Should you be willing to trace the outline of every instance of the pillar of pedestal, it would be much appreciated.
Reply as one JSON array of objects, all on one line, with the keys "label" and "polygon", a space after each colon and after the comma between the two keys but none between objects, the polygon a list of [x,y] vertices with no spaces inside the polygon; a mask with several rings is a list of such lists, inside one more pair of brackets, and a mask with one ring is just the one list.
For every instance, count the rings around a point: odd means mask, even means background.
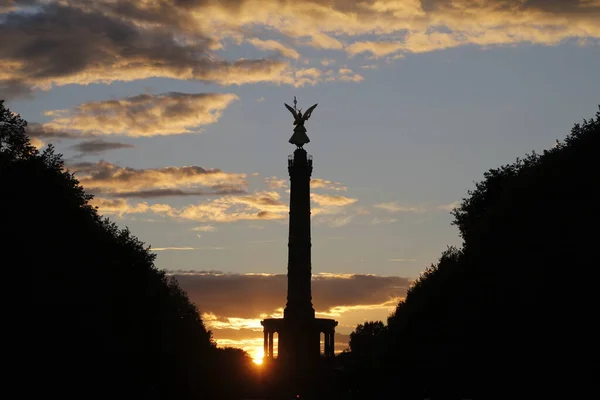
[{"label": "pillar of pedestal", "polygon": [[266,358],[268,357],[268,332],[265,328],[264,332],[263,351],[263,357]]}]

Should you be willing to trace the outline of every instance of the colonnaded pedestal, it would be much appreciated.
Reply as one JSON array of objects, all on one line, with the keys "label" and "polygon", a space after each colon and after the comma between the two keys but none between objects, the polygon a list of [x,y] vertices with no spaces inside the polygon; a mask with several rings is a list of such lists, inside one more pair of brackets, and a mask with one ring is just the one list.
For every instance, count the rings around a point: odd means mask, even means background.
[{"label": "colonnaded pedestal", "polygon": [[[288,167],[291,182],[290,197],[288,256],[288,279],[287,302],[282,319],[266,319],[260,322],[264,328],[264,355],[267,360],[274,359],[274,334],[277,333],[278,340],[277,367],[287,370],[290,377],[300,379],[315,369],[318,361],[321,357],[332,358],[334,354],[336,320],[317,318],[312,304],[311,285],[311,233],[310,182],[313,165],[312,159],[302,147],[309,141],[304,124],[318,104],[312,105],[303,115],[301,109],[296,108],[297,103],[294,97],[294,107],[284,104],[294,117],[294,133],[288,142],[297,146],[293,156],[289,156]],[[321,333],[324,333],[324,351],[321,355]]]}]

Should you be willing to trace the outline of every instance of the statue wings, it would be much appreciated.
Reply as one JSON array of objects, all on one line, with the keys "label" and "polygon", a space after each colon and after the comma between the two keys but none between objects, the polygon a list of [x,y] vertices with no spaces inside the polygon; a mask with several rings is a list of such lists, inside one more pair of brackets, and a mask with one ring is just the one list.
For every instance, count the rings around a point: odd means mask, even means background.
[{"label": "statue wings", "polygon": [[315,104],[306,110],[306,111],[303,116],[303,118],[305,121],[309,119],[313,110],[317,107],[318,103],[316,104]]},{"label": "statue wings", "polygon": [[285,103],[284,104],[289,111],[293,114],[295,120],[299,119],[298,118],[298,115],[294,108],[292,108],[292,107]]}]

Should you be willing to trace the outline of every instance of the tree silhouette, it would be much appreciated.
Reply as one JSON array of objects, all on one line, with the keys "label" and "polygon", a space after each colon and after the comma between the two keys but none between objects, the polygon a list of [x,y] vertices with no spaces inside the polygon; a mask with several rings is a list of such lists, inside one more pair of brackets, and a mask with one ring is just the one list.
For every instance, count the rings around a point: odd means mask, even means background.
[{"label": "tree silhouette", "polygon": [[30,144],[26,131],[26,122],[6,108],[0,100],[0,198],[2,241],[2,263],[10,296],[11,319],[9,332],[20,352],[12,367],[21,367],[30,383],[21,388],[21,397],[100,398],[194,399],[203,398],[228,398],[221,393],[226,384],[221,379],[232,366],[218,360],[220,355],[196,308],[174,279],[154,266],[154,255],[126,229],[120,229],[89,204],[91,197],[65,168],[62,158],[50,145],[41,153]]},{"label": "tree silhouette", "polygon": [[387,391],[383,383],[383,371],[386,367],[381,362],[384,357],[385,348],[387,341],[387,328],[382,321],[366,321],[365,323],[357,325],[356,329],[350,334],[349,350],[337,356],[337,363],[340,364],[342,373],[338,374],[337,379],[341,381],[340,386],[348,393],[356,398],[377,398]]},{"label": "tree silhouette", "polygon": [[363,357],[368,357],[378,351],[377,346],[383,339],[387,331],[387,328],[382,321],[368,321],[363,324],[359,324],[356,328],[350,335],[349,347],[353,354]]},{"label": "tree silhouette", "polygon": [[592,382],[579,358],[595,347],[593,324],[597,303],[591,277],[598,262],[596,253],[599,197],[595,187],[600,180],[600,165],[597,161],[600,147],[600,111],[595,118],[575,125],[567,139],[541,154],[532,153],[512,164],[489,170],[453,214],[464,243],[461,249],[449,248],[438,261],[422,274],[389,319],[388,363],[393,366],[387,378],[393,380],[403,376],[408,395],[419,396],[426,387],[430,395],[469,395],[486,397],[510,394],[543,396],[556,395],[558,390],[568,390],[570,395]]}]

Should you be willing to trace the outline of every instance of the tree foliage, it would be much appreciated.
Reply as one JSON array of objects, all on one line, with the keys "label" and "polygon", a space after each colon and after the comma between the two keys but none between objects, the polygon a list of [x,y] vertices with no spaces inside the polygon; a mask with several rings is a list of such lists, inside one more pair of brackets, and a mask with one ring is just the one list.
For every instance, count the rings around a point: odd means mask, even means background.
[{"label": "tree foliage", "polygon": [[183,399],[216,398],[226,384],[219,379],[231,366],[219,361],[219,353],[196,308],[174,279],[155,267],[153,254],[127,229],[121,229],[108,219],[101,217],[89,202],[91,198],[65,168],[62,158],[50,145],[42,152],[36,151],[26,135],[26,122],[6,108],[0,100],[0,209],[2,213],[2,259],[8,285],[15,289],[11,304],[15,317],[10,328],[22,350],[19,359],[27,364],[28,380],[34,383],[23,388],[23,397],[89,398],[93,397],[114,398]]},{"label": "tree foliage", "polygon": [[592,325],[597,303],[590,279],[598,262],[596,251],[599,195],[596,187],[600,179],[600,165],[597,161],[600,147],[600,111],[594,118],[575,125],[567,139],[541,154],[532,153],[514,163],[490,170],[453,212],[454,221],[464,241],[462,248],[449,248],[436,264],[427,269],[415,283],[389,319],[388,363],[395,365],[388,379],[398,379],[399,374],[405,375],[408,386],[418,391],[427,386],[443,391],[467,392],[477,390],[520,392],[527,390],[551,393],[558,387],[585,385],[585,373],[573,373],[581,364],[577,358],[592,346]]},{"label": "tree foliage", "polygon": [[363,356],[367,356],[377,352],[378,343],[383,339],[388,329],[382,321],[367,321],[363,324],[359,324],[356,328],[350,335],[349,348],[355,354]]}]

